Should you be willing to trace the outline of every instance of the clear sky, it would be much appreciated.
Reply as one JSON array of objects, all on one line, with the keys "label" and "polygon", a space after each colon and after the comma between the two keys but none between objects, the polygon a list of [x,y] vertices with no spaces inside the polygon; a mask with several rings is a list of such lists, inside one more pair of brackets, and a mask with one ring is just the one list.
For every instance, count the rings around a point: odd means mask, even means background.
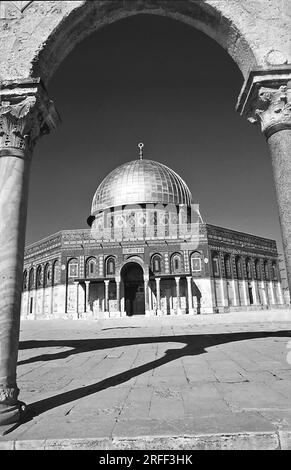
[{"label": "clear sky", "polygon": [[138,157],[137,142],[145,142],[144,157],[163,163],[175,170],[187,183],[193,195],[193,202],[200,204],[200,212],[206,222],[275,239],[280,253],[282,248],[278,214],[268,148],[259,128],[249,123],[234,110],[243,81],[240,71],[227,53],[214,41],[188,25],[162,17],[147,15],[138,15],[105,27],[79,44],[63,62],[49,84],[48,91],[64,121],[58,131],[41,139],[37,144],[32,165],[26,243],[30,243],[62,229],[88,228],[86,222],[94,192],[101,181],[116,166]]}]

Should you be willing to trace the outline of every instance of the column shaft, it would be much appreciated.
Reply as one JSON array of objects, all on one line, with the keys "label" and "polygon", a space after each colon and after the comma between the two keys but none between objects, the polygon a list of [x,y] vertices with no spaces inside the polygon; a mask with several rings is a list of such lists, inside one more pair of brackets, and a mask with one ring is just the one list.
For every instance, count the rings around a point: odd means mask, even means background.
[{"label": "column shaft", "polygon": [[180,277],[175,277],[176,285],[176,290],[177,306],[177,312],[178,314],[181,313],[180,296]]},{"label": "column shaft", "polygon": [[121,311],[120,298],[120,281],[118,280],[116,280],[116,293],[117,307],[117,311],[119,312]]},{"label": "column shaft", "polygon": [[90,311],[89,304],[89,295],[90,281],[85,281],[85,290],[84,309],[85,313],[86,313]]},{"label": "column shaft", "polygon": [[148,279],[144,279],[144,289],[145,305],[145,314],[149,314],[149,300],[148,283]]},{"label": "column shaft", "polygon": [[76,289],[76,303],[75,314],[75,318],[78,319],[79,317],[79,281],[77,281],[76,283],[75,281]]},{"label": "column shaft", "polygon": [[192,277],[188,276],[187,277],[187,284],[188,302],[188,306],[189,312],[187,313],[193,313],[193,304],[192,287]]},{"label": "column shaft", "polygon": [[[6,149],[0,152],[0,212],[1,216],[0,225],[0,275],[1,279],[0,288],[0,342],[1,346],[0,365],[0,424],[7,424],[18,421],[19,416],[19,408],[16,403],[19,391],[16,384],[16,368],[18,352],[20,320],[21,293],[26,221],[30,161],[21,150],[14,149]],[[1,410],[6,411],[5,416],[1,414]]]},{"label": "column shaft", "polygon": [[107,280],[106,280],[104,281],[105,285],[105,304],[104,306],[105,312],[109,312],[109,282],[111,281]]},{"label": "column shaft", "polygon": [[30,162],[33,146],[39,136],[50,131],[57,124],[58,116],[39,79],[35,78],[7,84],[7,82],[0,83],[0,229],[0,342],[1,346],[0,363],[0,425],[11,424],[19,421],[22,406],[17,400],[19,391],[16,382],[16,368],[18,352],[23,264],[28,193],[28,186]]},{"label": "column shaft", "polygon": [[290,156],[291,140],[291,129],[285,129],[272,134],[267,141],[270,150],[272,161],[273,172],[275,184],[281,229],[287,274],[289,289],[291,292],[291,160]]},{"label": "column shaft", "polygon": [[157,313],[158,315],[161,311],[161,306],[160,289],[160,278],[155,278],[156,286],[156,297]]}]

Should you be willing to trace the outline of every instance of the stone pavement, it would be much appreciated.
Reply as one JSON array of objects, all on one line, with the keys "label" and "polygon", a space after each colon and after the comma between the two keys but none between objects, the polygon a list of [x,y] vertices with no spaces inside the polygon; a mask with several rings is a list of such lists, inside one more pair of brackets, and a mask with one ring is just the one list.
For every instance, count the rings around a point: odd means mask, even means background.
[{"label": "stone pavement", "polygon": [[[244,441],[233,445],[239,447],[256,447],[262,438],[261,448],[291,447],[291,366],[287,360],[288,351],[291,364],[291,316],[289,311],[290,322],[282,312],[276,321],[268,321],[264,315],[239,314],[228,315],[226,320],[220,315],[145,318],[141,317],[95,321],[45,320],[44,321],[22,321],[18,371],[18,384],[21,390],[20,399],[28,405],[28,420],[0,440],[0,448],[44,448],[44,442],[48,448],[72,448],[72,442],[82,447],[82,443],[101,448],[120,447],[139,448],[157,448],[162,445],[174,448],[180,438],[183,446],[192,446],[196,436],[226,436],[240,436]],[[258,436],[251,444],[251,437],[245,436]],[[236,322],[230,320],[236,315]]]}]

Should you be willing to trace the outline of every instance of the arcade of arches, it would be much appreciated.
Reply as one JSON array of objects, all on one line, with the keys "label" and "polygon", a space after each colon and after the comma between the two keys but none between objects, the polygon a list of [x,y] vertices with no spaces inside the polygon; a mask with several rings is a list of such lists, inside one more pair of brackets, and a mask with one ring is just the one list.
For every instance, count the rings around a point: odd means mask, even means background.
[{"label": "arcade of arches", "polygon": [[[16,373],[20,320],[20,310],[23,276],[24,247],[29,171],[33,148],[39,137],[55,129],[59,122],[59,117],[46,91],[48,80],[71,49],[87,35],[106,24],[131,15],[145,13],[164,15],[187,23],[209,35],[227,51],[241,70],[244,82],[237,104],[237,110],[251,122],[260,124],[270,149],[278,204],[289,287],[291,287],[291,167],[290,152],[291,130],[291,91],[290,2],[286,0],[272,0],[266,9],[264,0],[238,2],[229,0],[206,0],[202,1],[182,0],[142,0],[132,1],[107,0],[103,1],[53,1],[49,2],[21,1],[0,1],[0,75],[1,79],[0,96],[0,180],[1,184],[0,203],[0,335],[1,347],[0,370],[0,424],[16,423],[20,416],[20,405],[17,398],[19,391],[16,384]],[[234,299],[234,289],[229,290],[234,280],[245,282],[237,293],[235,299],[244,298],[251,303],[259,299],[274,298],[279,294],[264,291],[260,282],[266,282],[266,276],[274,283],[278,277],[273,247],[269,245],[266,255],[252,257],[248,255],[237,260],[232,252],[230,260],[217,248],[211,256],[212,265],[224,278],[219,291],[215,288],[216,304],[225,303],[225,299]],[[38,289],[44,281],[52,289],[63,272],[61,266],[52,266],[56,258],[36,272],[26,274],[28,284],[35,287],[33,276],[37,277]],[[176,281],[176,298],[181,298],[180,280]],[[81,267],[73,261],[68,272],[73,273]],[[88,264],[89,272],[94,269],[95,260]],[[159,258],[154,262],[154,270],[158,270]],[[144,286],[151,282],[150,278],[144,277]],[[180,263],[174,260],[173,269]],[[113,263],[108,262],[108,268],[112,269]],[[127,280],[127,289],[133,292]],[[144,294],[139,283],[140,295]],[[213,275],[215,286],[218,279]],[[229,280],[224,273],[232,276]],[[145,295],[145,303],[150,302]]]}]

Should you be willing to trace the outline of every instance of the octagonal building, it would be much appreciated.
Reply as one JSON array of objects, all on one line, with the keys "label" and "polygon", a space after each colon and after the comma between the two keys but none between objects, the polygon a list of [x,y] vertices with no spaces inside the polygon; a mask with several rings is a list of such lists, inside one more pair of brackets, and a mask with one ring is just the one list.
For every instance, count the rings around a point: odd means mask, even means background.
[{"label": "octagonal building", "polygon": [[96,319],[140,315],[148,316],[220,313],[239,310],[256,310],[283,306],[283,301],[276,241],[203,223],[197,204],[193,204],[192,195],[186,183],[176,172],[159,162],[142,158],[142,145],[139,158],[123,164],[112,171],[99,184],[93,198],[90,215],[87,220],[90,228],[82,230],[63,230],[26,247],[23,277],[22,317],[34,319],[47,318],[92,318]]}]

